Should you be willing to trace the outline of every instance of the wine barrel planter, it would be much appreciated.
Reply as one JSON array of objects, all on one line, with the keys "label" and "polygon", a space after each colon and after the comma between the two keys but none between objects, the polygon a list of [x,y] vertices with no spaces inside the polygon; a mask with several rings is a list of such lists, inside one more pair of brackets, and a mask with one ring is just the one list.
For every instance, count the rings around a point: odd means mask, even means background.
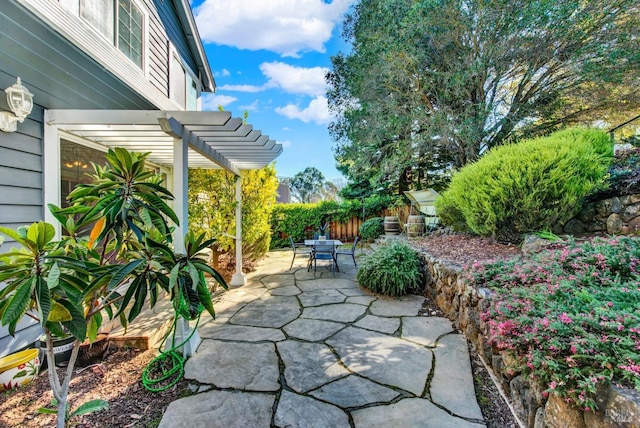
[{"label": "wine barrel planter", "polygon": [[400,225],[398,220],[397,217],[393,216],[388,216],[384,217],[384,227],[385,235],[398,235],[400,232]]},{"label": "wine barrel planter", "polygon": [[425,232],[425,223],[424,216],[420,215],[409,215],[407,222],[407,237],[414,237],[423,235]]}]

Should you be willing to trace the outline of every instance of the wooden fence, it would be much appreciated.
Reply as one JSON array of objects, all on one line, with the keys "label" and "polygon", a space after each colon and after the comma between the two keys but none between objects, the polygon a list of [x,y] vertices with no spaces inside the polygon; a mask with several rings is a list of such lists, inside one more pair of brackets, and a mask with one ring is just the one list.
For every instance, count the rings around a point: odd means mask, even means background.
[{"label": "wooden fence", "polygon": [[[330,222],[330,226],[329,230],[331,239],[338,239],[344,242],[353,240],[359,233],[359,229],[362,224],[362,217],[353,217],[344,223]],[[398,217],[400,224],[403,225],[406,223],[411,211],[411,207],[409,205],[389,210],[384,210],[381,216],[394,216]],[[315,231],[313,228],[309,228],[307,232],[310,239]],[[371,215],[366,218],[372,217]]]}]

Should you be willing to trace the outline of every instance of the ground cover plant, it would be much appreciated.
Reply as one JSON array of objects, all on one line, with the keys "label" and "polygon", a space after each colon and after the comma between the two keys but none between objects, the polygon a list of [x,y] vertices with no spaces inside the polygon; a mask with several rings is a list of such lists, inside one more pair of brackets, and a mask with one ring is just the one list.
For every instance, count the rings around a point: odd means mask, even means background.
[{"label": "ground cover plant", "polygon": [[357,274],[357,278],[360,285],[374,292],[392,296],[399,296],[419,289],[421,285],[421,265],[418,253],[404,242],[395,240],[379,247],[365,257]]},{"label": "ground cover plant", "polygon": [[499,262],[473,265],[469,271],[470,279],[477,284],[489,287],[496,293],[482,319],[489,327],[491,344],[511,354],[513,361],[512,370],[531,376],[543,385],[545,394],[556,394],[584,409],[595,410],[594,395],[598,386],[607,382],[640,390],[640,315],[637,304],[640,299],[640,239],[631,237],[619,237],[580,243],[569,241],[553,245],[548,251]]},{"label": "ground cover plant", "polygon": [[586,197],[604,187],[607,170],[613,159],[613,146],[607,134],[601,130],[570,129],[554,133],[547,137],[529,140],[492,149],[478,161],[463,168],[453,176],[449,188],[436,201],[436,209],[443,223],[452,226],[457,230],[468,231],[484,236],[493,236],[504,242],[518,242],[522,234],[551,228],[567,221],[578,213]]}]

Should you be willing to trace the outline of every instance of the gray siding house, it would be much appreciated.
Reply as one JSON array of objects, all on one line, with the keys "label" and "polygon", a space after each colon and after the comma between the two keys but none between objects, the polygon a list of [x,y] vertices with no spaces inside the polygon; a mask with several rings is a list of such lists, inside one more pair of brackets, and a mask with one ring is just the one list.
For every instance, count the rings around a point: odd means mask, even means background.
[{"label": "gray siding house", "polygon": [[[74,186],[84,180],[92,162],[101,162],[108,147],[123,146],[136,151],[152,152],[150,158],[156,168],[167,175],[167,182],[176,197],[174,208],[182,220],[176,236],[187,228],[186,173],[188,166],[226,169],[240,176],[242,169],[262,168],[280,154],[281,146],[226,112],[200,112],[200,93],[215,91],[215,83],[187,0],[3,0],[0,4],[0,90],[13,85],[18,77],[34,96],[34,108],[24,122],[18,124],[16,132],[0,132],[0,225],[13,228],[44,219],[54,223],[46,207],[48,203],[64,204],[65,197]],[[9,336],[6,328],[0,326],[0,357],[33,343],[41,333],[38,323],[25,316],[15,337]],[[0,110],[9,111],[7,100],[0,96]],[[4,252],[17,243],[6,240],[0,251]],[[242,267],[239,263],[236,281],[243,282]],[[241,231],[237,225],[237,239],[240,244]]]}]

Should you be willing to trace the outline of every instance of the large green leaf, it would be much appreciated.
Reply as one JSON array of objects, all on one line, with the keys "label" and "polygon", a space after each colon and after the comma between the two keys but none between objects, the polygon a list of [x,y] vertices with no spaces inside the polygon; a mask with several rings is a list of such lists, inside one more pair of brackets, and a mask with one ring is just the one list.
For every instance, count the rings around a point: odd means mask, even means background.
[{"label": "large green leaf", "polygon": [[53,301],[52,303],[51,310],[48,317],[46,321],[52,322],[54,323],[72,321],[72,316],[68,309],[60,303]]},{"label": "large green leaf", "polygon": [[45,280],[41,277],[36,277],[36,285],[35,289],[38,307],[39,312],[41,317],[41,323],[45,323],[49,316],[51,309],[52,304],[50,295],[50,291]]},{"label": "large green leaf", "polygon": [[59,283],[60,273],[60,269],[58,263],[54,263],[49,272],[47,276],[47,285],[49,289],[53,289],[57,287]]},{"label": "large green leaf", "polygon": [[5,227],[1,227],[0,225],[0,233],[2,233],[8,236],[17,242],[23,244],[23,239],[15,230]]},{"label": "large green leaf", "polygon": [[[139,277],[140,281],[136,284],[135,283],[136,288],[135,299],[133,304],[129,312],[128,321],[131,322],[138,316],[141,311],[145,301],[147,294],[147,284],[144,277]],[[134,284],[132,282],[132,287]]]},{"label": "large green leaf", "polygon": [[115,272],[109,284],[109,290],[121,284],[124,279],[132,272],[142,263],[144,262],[144,259],[137,259],[123,266]]},{"label": "large green leaf", "polygon": [[87,331],[87,324],[83,313],[83,309],[81,305],[75,305],[70,300],[62,299],[58,301],[62,305],[68,310],[72,317],[71,321],[63,322],[63,324],[76,339],[83,341],[86,339]]},{"label": "large green leaf", "polygon": [[89,322],[88,329],[88,336],[90,343],[94,342],[98,334],[99,330],[102,325],[102,316],[100,312],[96,312],[91,318]]},{"label": "large green leaf", "polygon": [[11,299],[4,312],[1,320],[3,325],[11,324],[18,321],[26,311],[26,310],[30,303],[32,298],[32,293],[35,287],[36,281],[36,277],[30,277],[19,286]]},{"label": "large green leaf", "polygon": [[97,399],[96,400],[92,400],[84,403],[74,410],[69,416],[71,417],[84,415],[95,412],[103,410],[107,410],[109,408],[109,404],[106,400]]}]

